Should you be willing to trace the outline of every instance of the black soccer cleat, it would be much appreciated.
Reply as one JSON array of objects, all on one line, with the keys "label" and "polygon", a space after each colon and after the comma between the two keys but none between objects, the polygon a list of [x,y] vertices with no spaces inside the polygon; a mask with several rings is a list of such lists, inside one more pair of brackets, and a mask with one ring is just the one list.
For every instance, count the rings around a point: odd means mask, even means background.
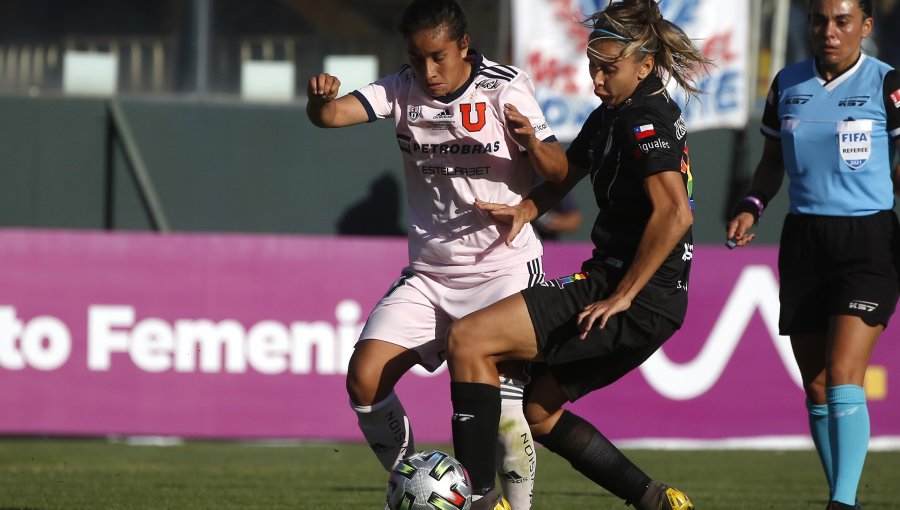
[{"label": "black soccer cleat", "polygon": [[826,508],[826,510],[861,510],[861,506],[858,502],[854,505],[849,505],[839,502],[835,501],[831,501]]}]

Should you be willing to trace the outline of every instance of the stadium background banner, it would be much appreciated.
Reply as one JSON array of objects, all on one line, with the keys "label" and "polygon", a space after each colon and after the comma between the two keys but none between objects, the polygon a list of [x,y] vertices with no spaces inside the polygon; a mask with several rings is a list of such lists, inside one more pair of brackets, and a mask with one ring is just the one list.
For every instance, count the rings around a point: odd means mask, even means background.
[{"label": "stadium background banner", "polygon": [[[535,84],[536,94],[549,123],[560,140],[571,141],[599,101],[594,95],[587,69],[586,47],[589,30],[578,23],[608,5],[608,0],[516,0],[513,5],[513,63],[529,73]],[[745,128],[748,116],[749,23],[750,17],[749,0],[668,0],[659,4],[664,17],[681,27],[703,53],[716,64],[708,72],[697,77],[699,88],[705,92],[698,100],[687,101],[684,93],[672,86],[673,96],[680,104],[689,130],[694,131],[715,128]]]},{"label": "stadium background banner", "polygon": [[[185,234],[172,235],[62,231],[0,230],[0,430],[0,434],[57,435],[157,435],[203,438],[316,439],[361,440],[344,388],[344,375],[353,344],[369,310],[398,275],[407,258],[405,239]],[[686,325],[645,365],[610,387],[582,399],[573,406],[615,440],[756,441],[807,437],[803,399],[787,342],[776,333],[778,309],[775,247],[761,247],[730,251],[718,246],[697,246],[690,288],[691,300]],[[872,418],[873,446],[900,438],[900,356],[898,327],[890,327],[876,349],[866,383]],[[421,441],[450,440],[448,375],[444,369],[431,376],[418,371],[405,376],[398,388]],[[544,264],[549,278],[572,274],[591,250],[589,244],[547,244]]]}]

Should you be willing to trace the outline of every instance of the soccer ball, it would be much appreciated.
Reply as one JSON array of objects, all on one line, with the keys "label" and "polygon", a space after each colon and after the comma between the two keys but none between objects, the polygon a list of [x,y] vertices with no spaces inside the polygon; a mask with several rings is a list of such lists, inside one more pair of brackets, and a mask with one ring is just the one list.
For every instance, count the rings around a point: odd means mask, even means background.
[{"label": "soccer ball", "polygon": [[392,470],[387,487],[387,510],[470,510],[472,491],[468,473],[458,461],[449,455],[439,451],[430,450],[417,453],[399,462]]}]

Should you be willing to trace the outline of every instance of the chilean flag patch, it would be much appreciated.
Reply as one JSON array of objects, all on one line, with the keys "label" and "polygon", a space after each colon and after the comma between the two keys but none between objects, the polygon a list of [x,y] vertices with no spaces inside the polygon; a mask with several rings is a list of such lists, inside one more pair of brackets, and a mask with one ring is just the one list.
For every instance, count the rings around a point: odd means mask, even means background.
[{"label": "chilean flag patch", "polygon": [[900,108],[900,89],[896,89],[890,96],[893,101],[895,108]]},{"label": "chilean flag patch", "polygon": [[644,125],[638,126],[633,129],[636,139],[640,140],[648,137],[656,135],[653,124],[646,124]]}]

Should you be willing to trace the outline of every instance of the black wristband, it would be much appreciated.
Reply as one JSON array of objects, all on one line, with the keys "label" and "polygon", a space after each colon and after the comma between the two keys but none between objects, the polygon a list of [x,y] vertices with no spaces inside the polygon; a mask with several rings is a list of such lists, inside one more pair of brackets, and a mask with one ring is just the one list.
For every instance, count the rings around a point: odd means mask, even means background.
[{"label": "black wristband", "polygon": [[763,192],[756,190],[751,190],[739,201],[735,205],[732,211],[732,218],[741,213],[750,213],[754,218],[754,225],[758,223],[762,213],[768,204],[768,198]]},{"label": "black wristband", "polygon": [[753,189],[748,191],[745,197],[754,197],[758,199],[762,204],[763,208],[766,208],[770,200],[770,198],[762,191],[757,189]]},{"label": "black wristband", "polygon": [[757,205],[750,201],[745,199],[741,199],[734,207],[732,211],[731,216],[733,218],[742,213],[749,213],[753,216],[754,220],[754,225],[757,224],[761,215],[761,211]]}]

